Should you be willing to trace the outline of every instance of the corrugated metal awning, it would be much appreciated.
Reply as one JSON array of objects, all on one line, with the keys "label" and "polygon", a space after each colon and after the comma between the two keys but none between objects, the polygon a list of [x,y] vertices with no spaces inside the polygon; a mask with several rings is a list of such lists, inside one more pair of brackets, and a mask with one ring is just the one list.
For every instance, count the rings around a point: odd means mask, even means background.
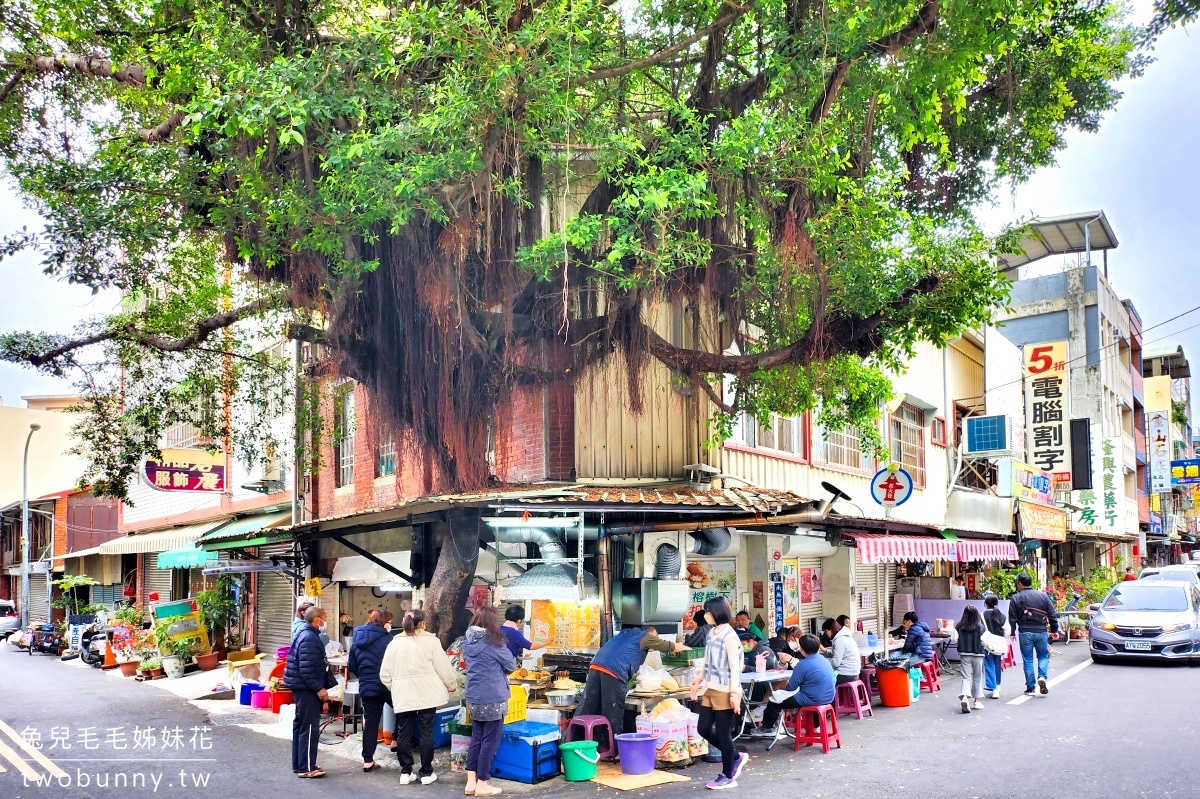
[{"label": "corrugated metal awning", "polygon": [[[84,552],[83,554],[113,555],[163,552],[192,544],[209,531],[225,523],[226,518],[199,524],[124,536],[104,543],[96,548],[98,552]],[[79,557],[81,553],[75,553],[66,557]]]},{"label": "corrugated metal awning", "polygon": [[210,530],[199,538],[198,544],[208,550],[226,549],[241,546],[254,546],[291,538],[288,533],[279,533],[274,528],[291,521],[291,510],[286,510],[273,513],[257,514],[230,521]]}]

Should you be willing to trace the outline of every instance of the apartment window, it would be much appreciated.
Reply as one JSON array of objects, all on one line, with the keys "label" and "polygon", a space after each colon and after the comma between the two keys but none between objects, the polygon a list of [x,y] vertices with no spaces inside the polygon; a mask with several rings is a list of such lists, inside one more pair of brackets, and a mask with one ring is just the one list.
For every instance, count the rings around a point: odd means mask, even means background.
[{"label": "apartment window", "polygon": [[892,462],[899,464],[909,472],[918,488],[925,485],[924,447],[924,420],[922,411],[904,402],[889,418],[889,435]]},{"label": "apartment window", "polygon": [[946,425],[945,420],[941,417],[935,417],[931,424],[931,442],[935,445],[944,447],[947,446],[946,429]]},{"label": "apartment window", "polygon": [[838,430],[830,430],[814,422],[812,439],[813,451],[813,460],[836,466],[862,471],[867,471],[871,466],[868,455],[863,452],[861,432],[849,426]]},{"label": "apartment window", "polygon": [[355,407],[353,385],[339,391],[335,401],[334,457],[336,468],[335,486],[340,487],[354,484]]},{"label": "apartment window", "polygon": [[397,468],[397,455],[396,444],[394,440],[379,443],[377,450],[376,469],[376,478],[394,475]]},{"label": "apartment window", "polygon": [[753,416],[743,413],[740,424],[740,434],[734,435],[747,445],[762,449],[771,449],[803,457],[806,451],[805,428],[803,416],[783,416],[772,414],[767,424],[762,424]]},{"label": "apartment window", "polygon": [[191,422],[179,421],[166,428],[162,434],[162,449],[190,449],[202,447],[205,442],[200,435],[198,429]]}]

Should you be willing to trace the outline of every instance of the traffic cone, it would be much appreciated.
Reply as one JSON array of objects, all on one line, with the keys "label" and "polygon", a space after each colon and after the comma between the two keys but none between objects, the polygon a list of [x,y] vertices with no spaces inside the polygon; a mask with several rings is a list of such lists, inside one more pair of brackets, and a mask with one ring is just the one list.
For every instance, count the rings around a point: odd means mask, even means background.
[{"label": "traffic cone", "polygon": [[117,665],[112,647],[110,642],[106,642],[106,651],[102,667],[104,669],[108,669],[115,668]]}]

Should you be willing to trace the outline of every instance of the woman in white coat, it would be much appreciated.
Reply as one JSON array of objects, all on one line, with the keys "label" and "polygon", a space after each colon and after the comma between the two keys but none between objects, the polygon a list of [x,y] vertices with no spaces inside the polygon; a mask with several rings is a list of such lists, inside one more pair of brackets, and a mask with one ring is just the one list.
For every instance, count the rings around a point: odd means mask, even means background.
[{"label": "woman in white coat", "polygon": [[458,676],[436,637],[425,630],[425,613],[419,609],[407,613],[402,624],[402,633],[394,637],[388,646],[380,670],[380,680],[390,691],[396,718],[396,753],[402,773],[400,781],[403,786],[413,781],[413,740],[414,723],[419,724],[421,765],[417,776],[422,784],[428,785],[437,780],[432,765],[434,750],[434,725],[436,709],[446,702],[450,693],[458,687]]}]

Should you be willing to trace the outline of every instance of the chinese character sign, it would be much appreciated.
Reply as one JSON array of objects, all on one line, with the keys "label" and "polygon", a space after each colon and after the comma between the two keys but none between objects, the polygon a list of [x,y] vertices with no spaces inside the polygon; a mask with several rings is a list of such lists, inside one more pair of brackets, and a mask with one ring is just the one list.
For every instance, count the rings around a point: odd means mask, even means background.
[{"label": "chinese character sign", "polygon": [[1170,423],[1168,411],[1148,411],[1147,416],[1147,445],[1149,452],[1151,491],[1155,493],[1171,491]]},{"label": "chinese character sign", "polygon": [[1187,460],[1175,460],[1171,462],[1171,484],[1174,486],[1200,484],[1200,459],[1189,459]]},{"label": "chinese character sign", "polygon": [[160,460],[146,459],[144,479],[151,487],[165,491],[194,491],[219,493],[225,491],[225,457],[223,453],[212,453],[201,450],[177,450],[162,450],[162,456]]},{"label": "chinese character sign", "polygon": [[1074,515],[1073,529],[1077,532],[1100,532],[1105,528],[1101,525],[1104,519],[1103,496],[1103,454],[1104,450],[1103,439],[1096,434],[1097,425],[1093,425],[1092,447],[1093,481],[1093,488],[1072,492],[1072,503],[1080,508]]},{"label": "chinese character sign", "polygon": [[1125,533],[1124,510],[1124,478],[1122,466],[1118,463],[1117,454],[1121,449],[1121,440],[1117,438],[1103,439],[1101,454],[1101,479],[1103,512],[1101,522],[1101,530],[1108,533],[1119,534]]},{"label": "chinese character sign", "polygon": [[1069,431],[1070,409],[1066,341],[1058,341],[1024,346],[1025,400],[1026,404],[1025,419],[1027,434],[1028,461],[1035,469],[1055,474],[1070,474],[1071,458]]}]

